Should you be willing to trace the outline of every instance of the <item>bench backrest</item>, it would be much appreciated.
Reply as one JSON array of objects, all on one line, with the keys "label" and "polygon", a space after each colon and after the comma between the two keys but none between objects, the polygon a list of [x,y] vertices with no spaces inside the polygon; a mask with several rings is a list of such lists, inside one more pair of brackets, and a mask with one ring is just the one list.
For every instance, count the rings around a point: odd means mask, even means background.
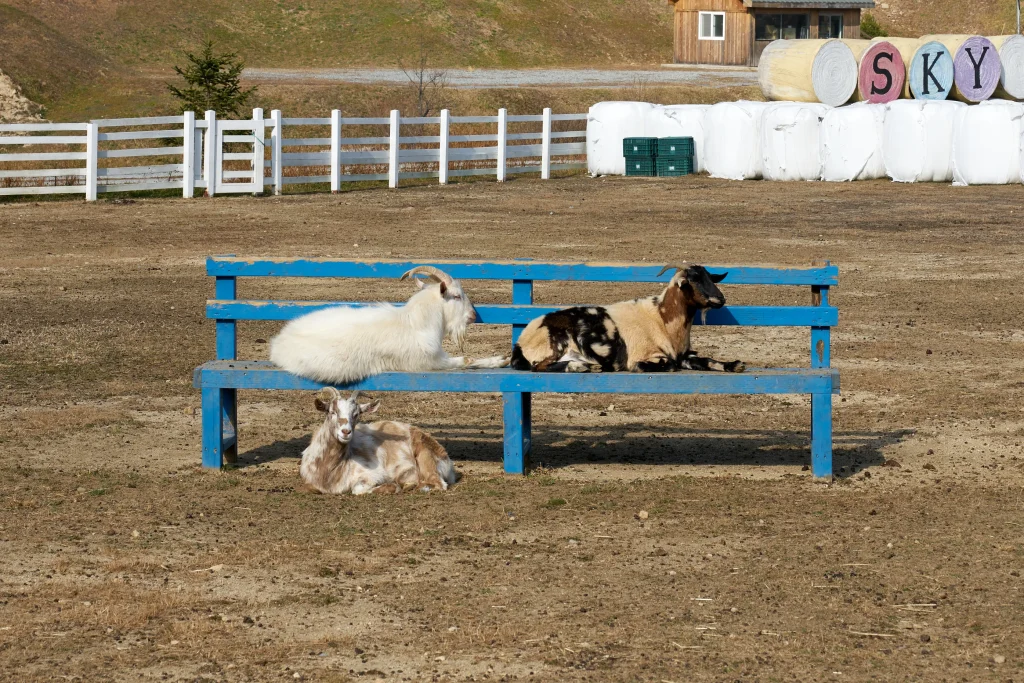
[{"label": "bench backrest", "polygon": [[[317,309],[338,305],[370,305],[377,302],[341,302],[237,299],[237,277],[300,277],[396,279],[418,265],[434,265],[460,280],[499,280],[512,282],[512,305],[476,304],[480,324],[512,324],[514,343],[522,329],[534,318],[563,307],[533,304],[533,283],[539,281],[638,282],[667,283],[673,275],[672,270],[659,276],[662,264],[591,263],[564,263],[521,260],[491,262],[475,261],[423,261],[391,260],[361,261],[330,259],[251,259],[224,256],[207,259],[207,274],[215,278],[215,299],[207,301],[207,317],[217,322],[217,359],[235,359],[237,351],[236,320],[289,320]],[[693,324],[804,327],[811,330],[811,368],[830,366],[830,328],[838,324],[838,309],[828,303],[829,288],[838,284],[838,267],[827,263],[805,269],[782,269],[751,267],[707,267],[710,273],[729,272],[722,284],[807,286],[811,288],[811,301],[809,306],[727,306],[697,317]]]}]

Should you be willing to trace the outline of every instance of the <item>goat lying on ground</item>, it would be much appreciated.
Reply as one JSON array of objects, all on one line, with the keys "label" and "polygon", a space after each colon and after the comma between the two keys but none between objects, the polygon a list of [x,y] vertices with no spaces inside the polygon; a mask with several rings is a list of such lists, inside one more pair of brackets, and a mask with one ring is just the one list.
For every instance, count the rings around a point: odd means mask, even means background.
[{"label": "goat lying on ground", "polygon": [[677,271],[666,288],[657,296],[616,303],[606,307],[574,307],[551,313],[531,321],[522,333],[513,350],[511,365],[518,370],[573,372],[629,371],[642,372],[668,372],[682,370],[719,370],[729,372],[743,372],[746,366],[741,361],[723,362],[698,356],[690,347],[690,335],[693,319],[698,309],[719,308],[725,304],[725,297],[716,285],[727,275],[710,275],[703,266],[685,264],[680,266],[665,266],[659,275],[674,267]]},{"label": "goat lying on ground", "polygon": [[326,414],[324,422],[313,435],[310,445],[303,452],[299,473],[305,483],[323,493],[350,493],[357,495],[373,492],[398,492],[416,489],[427,491],[437,488],[445,490],[460,479],[444,448],[428,434],[418,428],[404,423],[389,421],[366,424],[359,422],[361,415],[377,412],[380,402],[358,404],[359,391],[346,400],[335,388],[329,387],[322,390],[315,400],[316,408]]},{"label": "goat lying on ground", "polygon": [[[270,359],[278,366],[292,373],[326,383],[341,384],[360,380],[372,375],[389,371],[418,372],[470,368],[506,367],[508,357],[493,357],[476,361],[462,357],[452,357],[441,347],[445,336],[449,337],[461,348],[468,325],[476,320],[476,311],[459,282],[437,268],[421,265],[404,274],[401,280],[412,279],[419,289],[402,308],[384,304],[361,308],[339,306],[313,312],[290,321],[271,342]],[[423,274],[434,283],[426,286],[416,274]]]}]

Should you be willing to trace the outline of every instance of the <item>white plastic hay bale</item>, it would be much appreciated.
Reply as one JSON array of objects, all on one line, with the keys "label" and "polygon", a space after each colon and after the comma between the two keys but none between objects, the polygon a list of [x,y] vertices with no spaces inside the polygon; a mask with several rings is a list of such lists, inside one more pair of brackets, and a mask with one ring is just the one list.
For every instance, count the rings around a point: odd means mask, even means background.
[{"label": "white plastic hay bale", "polygon": [[762,114],[769,103],[745,101],[717,103],[706,112],[704,124],[704,152],[703,157],[705,169],[712,177],[739,180],[760,178],[763,174],[763,160],[761,150],[761,130]]},{"label": "white plastic hay bale", "polygon": [[965,107],[956,112],[954,119],[952,154],[953,166],[954,185],[1016,184],[1021,182],[1021,140],[1024,105],[1014,102],[1002,100],[990,100],[978,106]]},{"label": "white plastic hay bale", "polygon": [[948,182],[952,180],[952,146],[954,118],[957,112],[967,106],[963,103],[950,100],[900,100],[886,104],[883,139],[883,155],[887,176],[898,182]]},{"label": "white plastic hay bale", "polygon": [[821,179],[827,181],[838,182],[884,178],[886,174],[882,146],[885,111],[885,105],[862,102],[844,107],[830,109],[824,116],[821,125],[819,145],[822,165]]},{"label": "white plastic hay bale", "polygon": [[[819,102],[838,107],[849,101],[857,89],[859,72],[857,57],[849,45],[839,39],[819,40],[775,40],[764,49],[759,61],[758,80],[766,99],[780,101]],[[861,51],[870,41],[850,41]]]},{"label": "white plastic hay bale", "polygon": [[821,120],[831,107],[822,104],[802,103],[777,103],[766,107],[762,114],[761,143],[764,179],[780,181],[819,180],[821,175],[821,162],[819,146],[819,135]]},{"label": "white plastic hay bale", "polygon": [[703,154],[705,133],[704,126],[706,114],[711,105],[655,105],[648,119],[646,129],[646,135],[652,137],[693,137],[695,149],[695,172],[704,172]]},{"label": "white plastic hay bale", "polygon": [[625,175],[625,162],[622,145],[625,137],[647,137],[647,124],[654,106],[648,103],[632,102],[601,102],[592,106],[589,111],[587,121],[587,144],[588,172],[592,175]]}]

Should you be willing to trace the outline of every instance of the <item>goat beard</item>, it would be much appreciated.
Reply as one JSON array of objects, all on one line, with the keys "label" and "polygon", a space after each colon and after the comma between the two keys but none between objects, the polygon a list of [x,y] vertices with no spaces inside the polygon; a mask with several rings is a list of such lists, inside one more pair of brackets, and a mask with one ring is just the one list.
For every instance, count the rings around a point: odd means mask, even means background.
[{"label": "goat beard", "polygon": [[464,348],[467,329],[465,325],[456,324],[450,328],[448,334],[449,338],[456,347],[460,354],[462,353]]}]

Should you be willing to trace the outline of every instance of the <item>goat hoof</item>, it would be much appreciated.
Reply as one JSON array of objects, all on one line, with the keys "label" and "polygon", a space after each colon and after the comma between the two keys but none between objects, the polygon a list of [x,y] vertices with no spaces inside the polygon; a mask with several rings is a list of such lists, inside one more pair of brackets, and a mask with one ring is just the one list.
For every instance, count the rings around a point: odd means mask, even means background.
[{"label": "goat hoof", "polygon": [[731,363],[727,364],[727,369],[729,372],[740,373],[744,372],[746,368],[745,363],[737,360]]}]

